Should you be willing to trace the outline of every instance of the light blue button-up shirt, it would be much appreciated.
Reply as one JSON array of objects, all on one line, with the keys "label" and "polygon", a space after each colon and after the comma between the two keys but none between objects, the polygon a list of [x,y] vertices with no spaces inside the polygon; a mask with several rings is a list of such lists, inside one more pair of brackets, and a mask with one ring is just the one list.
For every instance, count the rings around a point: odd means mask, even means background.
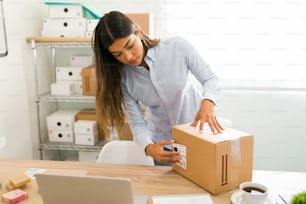
[{"label": "light blue button-up shirt", "polygon": [[[184,39],[179,37],[172,37],[174,38],[162,39],[158,45],[148,50],[144,60],[150,68],[149,70],[142,66],[136,67],[124,65],[121,83],[122,90],[128,115],[128,120],[135,140],[144,148],[149,144],[163,140],[171,140],[171,126],[180,124],[193,122],[203,99],[209,99],[215,102],[219,91],[217,77],[190,43]],[[141,104],[145,105],[147,118],[145,121],[141,108]]]}]

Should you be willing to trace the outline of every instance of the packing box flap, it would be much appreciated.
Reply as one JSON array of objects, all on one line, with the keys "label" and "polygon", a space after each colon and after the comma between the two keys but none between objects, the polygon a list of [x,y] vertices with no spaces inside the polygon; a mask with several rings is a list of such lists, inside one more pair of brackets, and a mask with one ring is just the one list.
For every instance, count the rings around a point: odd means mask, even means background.
[{"label": "packing box flap", "polygon": [[201,139],[209,141],[211,143],[216,144],[221,142],[234,140],[238,139],[242,137],[249,136],[250,134],[245,132],[230,128],[225,128],[225,129],[222,133],[214,134],[210,131],[209,127],[205,126],[204,127],[203,133],[200,133],[199,131],[199,127],[195,127],[190,125],[190,123],[188,124],[184,124],[173,126],[176,128],[185,133],[190,134],[193,136],[201,138]]}]

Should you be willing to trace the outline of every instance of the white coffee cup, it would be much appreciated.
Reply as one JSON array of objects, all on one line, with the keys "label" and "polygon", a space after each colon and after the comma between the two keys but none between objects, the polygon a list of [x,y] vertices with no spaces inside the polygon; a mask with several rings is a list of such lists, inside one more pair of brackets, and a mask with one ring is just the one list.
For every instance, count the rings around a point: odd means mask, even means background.
[{"label": "white coffee cup", "polygon": [[242,198],[244,202],[244,203],[251,204],[264,204],[266,201],[268,197],[268,188],[262,184],[253,182],[245,182],[240,184],[239,188],[241,192]]}]

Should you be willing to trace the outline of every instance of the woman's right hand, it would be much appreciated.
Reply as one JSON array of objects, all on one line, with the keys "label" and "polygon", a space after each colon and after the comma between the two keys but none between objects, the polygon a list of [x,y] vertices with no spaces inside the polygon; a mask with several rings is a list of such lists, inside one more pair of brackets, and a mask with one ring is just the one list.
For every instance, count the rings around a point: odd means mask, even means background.
[{"label": "woman's right hand", "polygon": [[173,141],[172,141],[163,140],[155,144],[150,144],[146,146],[145,151],[146,155],[150,156],[155,160],[162,163],[173,163],[180,162],[181,160],[180,153],[175,151],[164,151],[164,146],[173,144]]}]

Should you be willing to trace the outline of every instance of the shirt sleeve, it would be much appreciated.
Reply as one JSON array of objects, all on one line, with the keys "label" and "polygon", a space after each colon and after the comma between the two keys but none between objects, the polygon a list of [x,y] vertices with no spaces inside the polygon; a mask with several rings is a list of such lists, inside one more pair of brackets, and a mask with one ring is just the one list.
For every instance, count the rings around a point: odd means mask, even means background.
[{"label": "shirt sleeve", "polygon": [[183,45],[185,49],[186,62],[188,67],[191,72],[200,83],[203,89],[203,96],[202,100],[205,99],[209,99],[213,101],[216,105],[218,95],[220,91],[220,89],[218,79],[216,75],[212,72],[208,64],[204,61],[202,57],[199,53],[192,45],[192,44],[187,41],[183,39],[182,40],[182,47]]},{"label": "shirt sleeve", "polygon": [[125,103],[125,107],[127,111],[129,124],[135,141],[139,144],[140,144],[143,149],[149,144],[153,143],[151,139],[151,133],[149,130],[145,119],[139,102],[130,96],[124,84],[121,85]]}]

